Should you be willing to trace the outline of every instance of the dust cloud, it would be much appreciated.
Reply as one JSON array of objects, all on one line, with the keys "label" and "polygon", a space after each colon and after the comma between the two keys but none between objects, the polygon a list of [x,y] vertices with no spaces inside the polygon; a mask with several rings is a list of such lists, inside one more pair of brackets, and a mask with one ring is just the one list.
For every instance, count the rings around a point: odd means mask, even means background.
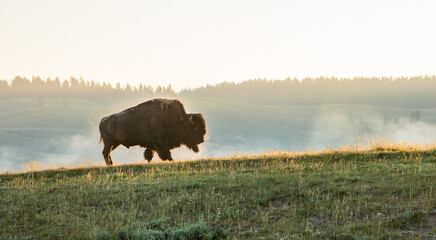
[{"label": "dust cloud", "polygon": [[18,148],[14,147],[6,146],[0,146],[0,173],[8,171],[16,171],[16,164],[13,160],[12,162],[11,159],[17,159]]},{"label": "dust cloud", "polygon": [[328,147],[337,148],[343,145],[348,145],[352,146],[358,143],[361,147],[368,144],[370,140],[374,140],[381,138],[396,143],[419,144],[432,144],[436,143],[436,126],[430,123],[417,119],[409,118],[405,117],[387,116],[377,112],[353,113],[347,112],[337,108],[326,107],[319,111],[314,118],[309,145],[315,150],[319,151]]}]

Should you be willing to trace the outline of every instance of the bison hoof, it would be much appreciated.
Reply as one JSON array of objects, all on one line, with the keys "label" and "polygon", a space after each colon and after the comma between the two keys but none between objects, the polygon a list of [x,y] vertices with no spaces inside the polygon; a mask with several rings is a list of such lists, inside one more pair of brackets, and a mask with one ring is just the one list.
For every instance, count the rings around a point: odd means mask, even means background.
[{"label": "bison hoof", "polygon": [[154,155],[154,152],[152,150],[146,149],[144,152],[144,156],[145,160],[148,160],[146,161],[151,162]]},{"label": "bison hoof", "polygon": [[199,151],[199,150],[198,146],[195,146],[191,149],[196,153],[200,152]]}]

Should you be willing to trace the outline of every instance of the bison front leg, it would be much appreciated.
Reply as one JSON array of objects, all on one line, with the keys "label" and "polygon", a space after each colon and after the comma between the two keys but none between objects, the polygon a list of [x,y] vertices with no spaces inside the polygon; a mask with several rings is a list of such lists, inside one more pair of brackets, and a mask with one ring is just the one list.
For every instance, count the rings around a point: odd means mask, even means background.
[{"label": "bison front leg", "polygon": [[162,149],[162,148],[157,150],[158,155],[161,160],[166,160],[173,161],[170,150],[168,149]]},{"label": "bison front leg", "polygon": [[144,156],[145,160],[148,160],[146,161],[151,162],[154,155],[154,151],[148,148],[146,148],[146,150],[144,152]]}]

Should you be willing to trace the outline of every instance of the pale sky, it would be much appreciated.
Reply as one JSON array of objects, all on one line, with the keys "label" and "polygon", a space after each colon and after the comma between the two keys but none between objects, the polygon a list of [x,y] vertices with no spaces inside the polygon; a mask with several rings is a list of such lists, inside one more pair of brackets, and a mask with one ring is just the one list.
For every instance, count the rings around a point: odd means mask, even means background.
[{"label": "pale sky", "polygon": [[32,76],[68,78],[72,76],[94,81],[137,85],[141,83],[154,86],[171,84],[175,90],[228,81],[238,82],[255,78],[277,79],[328,76],[346,77],[363,76],[406,76],[436,74],[436,1],[368,0],[364,1],[342,0],[309,0],[263,1],[245,0],[221,1],[191,0],[122,1],[44,0],[0,0],[0,79],[10,80],[15,76]]}]

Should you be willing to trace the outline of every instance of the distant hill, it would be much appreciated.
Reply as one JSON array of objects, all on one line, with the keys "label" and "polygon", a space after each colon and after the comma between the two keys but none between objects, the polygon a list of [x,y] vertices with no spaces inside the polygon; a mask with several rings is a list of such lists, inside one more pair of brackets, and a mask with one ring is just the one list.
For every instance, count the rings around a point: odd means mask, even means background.
[{"label": "distant hill", "polygon": [[[361,105],[344,105],[332,104],[305,106],[271,105],[253,104],[235,101],[209,98],[181,98],[188,112],[199,112],[204,115],[207,125],[207,132],[206,142],[200,145],[200,154],[195,154],[184,147],[173,151],[174,159],[193,159],[203,157],[221,157],[247,153],[255,154],[272,150],[290,151],[319,150],[338,147],[342,145],[354,145],[358,141],[364,145],[367,138],[375,139],[379,136],[399,141],[426,143],[436,142],[436,108],[415,109]],[[35,161],[46,164],[67,165],[81,164],[85,159],[104,164],[101,154],[102,146],[99,141],[98,123],[102,117],[122,110],[149,99],[145,98],[140,100],[132,100],[112,105],[81,99],[45,99],[42,106],[37,106],[34,99],[14,99],[0,100],[0,171],[22,168],[23,164]],[[134,148],[128,151],[122,146],[113,152],[113,158],[116,163],[143,162],[142,149]],[[419,111],[419,119],[411,119],[414,111]]]},{"label": "distant hill", "polygon": [[403,77],[399,78],[385,77],[380,78],[374,77],[369,78],[365,77],[356,77],[352,79],[346,78],[341,79],[333,77],[329,78],[326,77],[314,78],[275,80],[259,79],[244,81],[240,83],[226,82],[211,86],[202,87],[191,90],[187,90],[179,92],[179,96],[202,97],[239,101],[256,104],[269,105],[286,105],[301,106],[327,104],[342,104],[365,105],[384,106],[408,108],[432,108],[436,107],[436,76],[417,76],[415,77]]}]

